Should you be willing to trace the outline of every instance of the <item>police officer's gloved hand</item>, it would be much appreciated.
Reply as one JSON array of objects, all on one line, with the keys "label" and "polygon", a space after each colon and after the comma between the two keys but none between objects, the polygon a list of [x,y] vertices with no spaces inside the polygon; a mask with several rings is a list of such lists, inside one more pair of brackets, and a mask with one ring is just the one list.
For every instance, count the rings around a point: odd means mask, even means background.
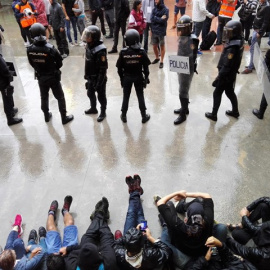
[{"label": "police officer's gloved hand", "polygon": [[9,82],[12,82],[13,80],[13,76],[11,74],[9,77]]},{"label": "police officer's gloved hand", "polygon": [[101,88],[101,85],[96,84],[95,87],[94,87],[96,92],[99,92]]},{"label": "police officer's gloved hand", "polygon": [[85,85],[86,90],[88,90],[89,86],[89,82],[87,81],[86,80]]},{"label": "police officer's gloved hand", "polygon": [[14,87],[11,85],[10,85],[6,87],[5,91],[5,95],[8,96],[12,96],[14,92]]},{"label": "police officer's gloved hand", "polygon": [[218,76],[212,83],[213,88],[214,87],[217,87],[219,79],[218,80]]},{"label": "police officer's gloved hand", "polygon": [[124,79],[120,78],[121,87],[123,88],[124,87],[123,84],[123,80]]}]

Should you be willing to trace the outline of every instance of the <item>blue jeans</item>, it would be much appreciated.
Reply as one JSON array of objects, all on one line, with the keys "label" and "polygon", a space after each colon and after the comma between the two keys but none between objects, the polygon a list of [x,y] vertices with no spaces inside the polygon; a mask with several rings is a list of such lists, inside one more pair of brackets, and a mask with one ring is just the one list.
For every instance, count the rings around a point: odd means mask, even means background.
[{"label": "blue jeans", "polygon": [[193,31],[194,34],[198,37],[199,37],[202,30],[204,21],[200,22],[194,22]]},{"label": "blue jeans", "polygon": [[124,236],[128,230],[135,227],[145,219],[143,210],[140,198],[140,194],[139,191],[135,191],[130,194],[128,211],[127,212],[126,219],[124,227]]},{"label": "blue jeans", "polygon": [[227,226],[223,224],[214,224],[212,232],[213,236],[219,240],[224,243],[225,241],[226,243],[227,233]]},{"label": "blue jeans", "polygon": [[253,59],[254,55],[254,48],[257,41],[259,46],[260,46],[261,40],[261,38],[258,39],[257,36],[257,32],[254,30],[252,34],[252,36],[250,48],[250,62],[248,66],[248,69],[252,70],[254,67]]},{"label": "blue jeans", "polygon": [[173,259],[175,266],[176,266],[181,269],[190,261],[191,257],[190,257],[179,250],[174,246],[171,244],[171,240],[170,235],[169,235],[167,226],[164,226],[162,230],[161,239],[161,241],[168,245],[171,249],[173,253]]},{"label": "blue jeans", "polygon": [[4,249],[12,249],[15,251],[16,255],[16,259],[20,259],[24,256],[26,252],[23,240],[20,238],[18,238],[18,232],[13,230],[9,233],[9,235],[7,239],[6,245]]},{"label": "blue jeans", "polygon": [[28,243],[28,247],[30,244],[31,246],[30,252],[27,253],[27,258],[29,258],[33,249],[35,249],[37,247],[41,247],[44,252],[46,253],[40,261],[38,265],[39,265],[39,270],[47,270],[46,262],[47,256],[47,246],[45,241],[45,237],[41,237],[38,245],[32,238]]},{"label": "blue jeans", "polygon": [[69,16],[70,20],[65,20],[65,24],[67,31],[67,36],[70,43],[72,42],[72,39],[70,33],[70,24],[71,22],[72,26],[73,29],[75,42],[77,42],[77,18],[75,15],[74,17],[70,17]]}]

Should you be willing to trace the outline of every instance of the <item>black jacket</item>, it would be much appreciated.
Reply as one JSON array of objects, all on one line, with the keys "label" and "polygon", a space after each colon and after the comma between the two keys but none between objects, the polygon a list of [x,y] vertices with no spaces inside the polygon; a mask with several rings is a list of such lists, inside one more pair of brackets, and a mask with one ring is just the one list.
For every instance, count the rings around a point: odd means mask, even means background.
[{"label": "black jacket", "polygon": [[151,244],[147,239],[144,243],[142,257],[143,255],[142,264],[140,268],[135,268],[128,263],[125,259],[125,254],[126,250],[124,244],[124,237],[119,238],[121,239],[116,240],[114,245],[113,248],[114,248],[117,261],[118,265],[121,270],[133,270],[137,269],[146,270],[152,270],[159,267],[165,263],[169,258],[172,252],[170,248],[164,243],[162,241],[158,241],[153,244]]},{"label": "black jacket", "polygon": [[270,197],[261,197],[257,199],[247,206],[247,210],[250,212],[254,210],[260,203],[264,203],[267,204],[270,208]]},{"label": "black jacket", "polygon": [[216,16],[218,16],[221,4],[221,2],[217,2],[217,0],[209,0],[207,3],[206,8],[209,12]]},{"label": "black jacket", "polygon": [[114,0],[103,0],[103,5],[105,10],[109,10],[114,8]]},{"label": "black jacket", "polygon": [[[254,265],[257,269],[262,270],[269,270],[270,262],[270,244],[260,247],[248,247],[240,244],[231,238],[227,238],[226,243],[229,248],[236,254],[247,260]],[[266,237],[269,238],[269,235]]]},{"label": "black jacket", "polygon": [[51,6],[50,7],[50,18],[49,23],[53,28],[54,30],[58,30],[61,28],[65,28],[65,15],[61,6],[57,1],[58,0],[53,0],[53,2]]},{"label": "black jacket", "polygon": [[270,22],[270,7],[267,2],[263,4],[260,4],[257,10],[257,13],[254,20],[253,25],[253,29],[258,30],[258,34],[262,37],[266,31],[267,32],[269,30]]},{"label": "black jacket", "polygon": [[114,0],[114,9],[115,21],[122,21],[122,20],[126,21],[129,16],[130,13],[129,0]]}]

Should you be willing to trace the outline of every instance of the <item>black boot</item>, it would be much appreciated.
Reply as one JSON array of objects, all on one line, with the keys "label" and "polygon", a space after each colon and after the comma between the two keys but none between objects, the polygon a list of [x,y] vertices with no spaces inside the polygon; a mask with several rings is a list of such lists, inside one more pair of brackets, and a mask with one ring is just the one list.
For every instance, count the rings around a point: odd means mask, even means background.
[{"label": "black boot", "polygon": [[147,115],[145,111],[143,112],[141,112],[142,118],[142,123],[146,123],[148,120],[149,122],[150,116],[148,113]]},{"label": "black boot", "polygon": [[186,98],[181,98],[180,96],[180,99],[181,107],[179,112],[180,114],[178,118],[174,121],[174,124],[177,125],[183,123],[185,120],[186,122],[186,116],[188,109],[188,104],[189,100]]},{"label": "black boot", "polygon": [[259,119],[263,119],[264,113],[263,114],[260,110],[256,109],[253,109],[252,113]]},{"label": "black boot", "polygon": [[14,107],[13,108],[13,118],[18,112],[18,108]]},{"label": "black boot", "polygon": [[52,113],[50,112],[46,113],[44,113],[45,122],[49,122],[52,116]]},{"label": "black boot", "polygon": [[96,214],[101,214],[105,220],[108,220],[110,217],[110,213],[108,209],[109,207],[109,203],[106,197],[103,197],[102,200],[101,200],[96,204],[95,209],[92,214],[91,213],[90,219],[93,220]]},{"label": "black boot", "polygon": [[97,114],[98,112],[99,111],[95,108],[91,107],[90,109],[86,110],[85,109],[85,114]]},{"label": "black boot", "polygon": [[[181,110],[181,108],[179,109],[175,109],[174,112],[176,114],[180,114]],[[189,115],[189,109],[186,110],[186,115]]]},{"label": "black boot", "polygon": [[61,115],[62,119],[62,124],[64,125],[73,120],[74,118],[74,116],[72,115],[67,116],[65,115]]},{"label": "black boot", "polygon": [[207,112],[205,113],[205,117],[206,117],[214,121],[217,121],[217,114],[216,114],[212,112],[213,113]]},{"label": "black boot", "polygon": [[97,119],[97,122],[101,122],[106,118],[106,114],[105,110],[101,110],[101,112]]},{"label": "black boot", "polygon": [[7,119],[7,122],[8,126],[14,125],[22,122],[23,120],[24,119],[20,118],[11,117]]},{"label": "black boot", "polygon": [[120,117],[123,123],[126,123],[127,121],[126,113],[122,112],[122,115],[121,113]]},{"label": "black boot", "polygon": [[226,112],[226,115],[231,116],[235,118],[238,118],[240,115],[238,111],[232,111],[234,110],[230,111],[232,110],[226,110],[225,114]]}]

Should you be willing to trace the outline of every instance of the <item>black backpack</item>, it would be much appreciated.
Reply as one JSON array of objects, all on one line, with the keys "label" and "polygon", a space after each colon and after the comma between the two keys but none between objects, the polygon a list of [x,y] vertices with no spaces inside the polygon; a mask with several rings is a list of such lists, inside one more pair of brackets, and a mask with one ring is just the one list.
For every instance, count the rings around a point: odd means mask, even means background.
[{"label": "black backpack", "polygon": [[217,35],[215,31],[210,31],[206,36],[202,42],[200,46],[200,50],[210,50],[211,47],[214,43],[217,37]]}]

